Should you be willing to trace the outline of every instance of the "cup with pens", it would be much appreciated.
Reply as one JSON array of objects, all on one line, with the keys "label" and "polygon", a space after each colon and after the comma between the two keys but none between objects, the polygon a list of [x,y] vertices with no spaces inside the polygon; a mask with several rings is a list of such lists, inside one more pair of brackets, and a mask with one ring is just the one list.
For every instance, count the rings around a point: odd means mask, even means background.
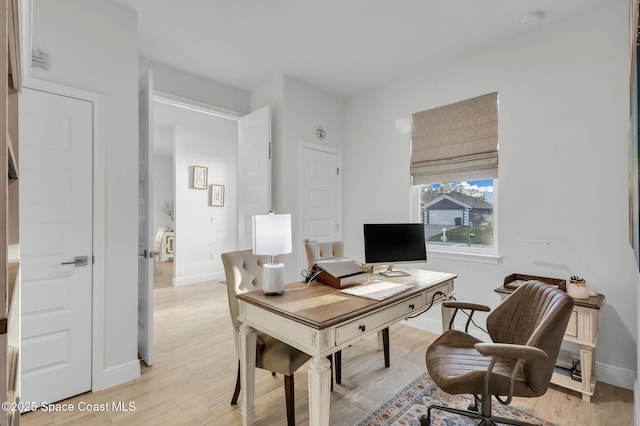
[{"label": "cup with pens", "polygon": [[571,296],[577,299],[585,299],[589,298],[589,290],[587,287],[585,278],[575,275],[570,277],[570,282],[567,288],[567,293]]}]

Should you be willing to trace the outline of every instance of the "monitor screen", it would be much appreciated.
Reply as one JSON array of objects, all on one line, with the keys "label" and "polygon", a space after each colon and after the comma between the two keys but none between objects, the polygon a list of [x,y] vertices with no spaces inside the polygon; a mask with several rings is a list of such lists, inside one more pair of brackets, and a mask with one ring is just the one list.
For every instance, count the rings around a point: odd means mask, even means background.
[{"label": "monitor screen", "polygon": [[388,264],[427,261],[425,241],[424,224],[420,223],[393,223],[391,224],[364,224],[364,235],[365,263],[372,264],[388,263]]}]

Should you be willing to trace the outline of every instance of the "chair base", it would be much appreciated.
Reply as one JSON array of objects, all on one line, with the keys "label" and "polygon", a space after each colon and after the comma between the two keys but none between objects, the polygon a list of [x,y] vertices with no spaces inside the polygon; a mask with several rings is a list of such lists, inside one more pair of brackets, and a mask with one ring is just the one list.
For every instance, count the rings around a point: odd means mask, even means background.
[{"label": "chair base", "polygon": [[536,426],[535,424],[521,421],[520,420],[501,417],[491,415],[487,416],[479,412],[459,409],[451,407],[438,405],[430,405],[426,415],[421,416],[419,420],[421,426],[427,426],[431,425],[431,411],[434,409],[440,410],[468,417],[478,419],[476,426],[496,426],[500,424],[505,424],[519,426]]}]

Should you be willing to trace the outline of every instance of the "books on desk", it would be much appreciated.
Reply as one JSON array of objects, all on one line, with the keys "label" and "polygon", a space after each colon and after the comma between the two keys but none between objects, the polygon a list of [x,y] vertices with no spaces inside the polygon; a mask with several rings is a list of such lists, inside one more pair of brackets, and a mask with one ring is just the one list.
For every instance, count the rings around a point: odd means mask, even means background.
[{"label": "books on desk", "polygon": [[386,281],[379,281],[370,284],[362,285],[341,290],[341,292],[361,297],[363,297],[380,301],[410,289],[412,286],[404,284],[394,283]]}]

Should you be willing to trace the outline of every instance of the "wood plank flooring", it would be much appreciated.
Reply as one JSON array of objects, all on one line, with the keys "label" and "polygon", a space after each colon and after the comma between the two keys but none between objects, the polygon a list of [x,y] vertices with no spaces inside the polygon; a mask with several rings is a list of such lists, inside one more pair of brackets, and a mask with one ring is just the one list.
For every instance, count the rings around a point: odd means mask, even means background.
[{"label": "wood plank flooring", "polygon": [[[95,425],[241,425],[240,407],[229,405],[235,384],[237,361],[227,303],[226,288],[219,282],[177,287],[160,286],[155,288],[155,364],[151,367],[142,366],[140,379],[102,391],[86,393],[64,401],[76,407],[74,412],[50,413],[39,411],[23,414],[20,421],[27,426],[72,424]],[[343,351],[343,383],[335,386],[331,396],[331,425],[354,425],[371,413],[425,370],[424,355],[426,348],[437,336],[402,324],[391,327],[391,367],[385,370],[382,352],[377,350],[376,335],[371,336]],[[583,402],[579,394],[553,386],[543,397],[535,399],[518,399],[512,404],[561,426],[609,425],[633,425],[633,392],[599,382],[592,403]],[[256,425],[286,425],[286,417],[282,376],[272,377],[268,371],[256,370]],[[296,424],[308,425],[307,363],[295,374]],[[80,404],[108,404],[110,410],[101,412],[78,411]],[[125,412],[112,410],[112,402],[134,403],[136,410]]]}]

